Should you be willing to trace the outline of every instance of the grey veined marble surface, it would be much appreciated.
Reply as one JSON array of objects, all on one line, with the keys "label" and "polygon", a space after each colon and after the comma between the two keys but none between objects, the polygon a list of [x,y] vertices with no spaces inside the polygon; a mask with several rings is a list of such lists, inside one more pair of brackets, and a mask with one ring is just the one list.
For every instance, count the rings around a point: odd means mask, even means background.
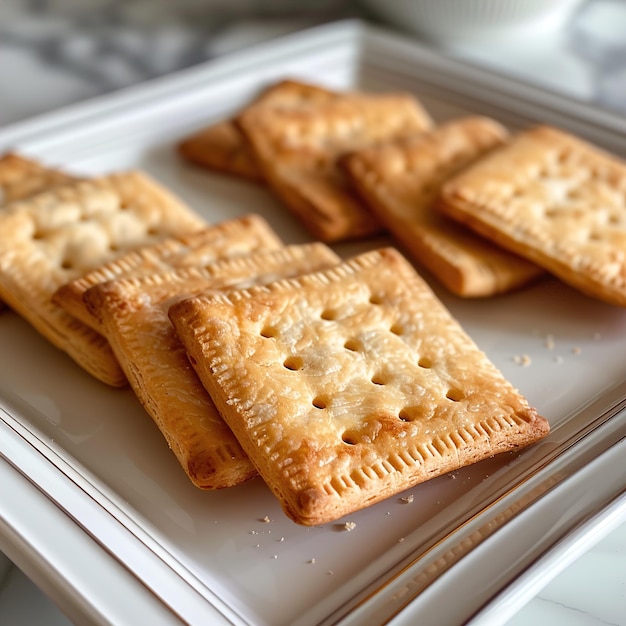
[{"label": "grey veined marble surface", "polygon": [[187,67],[238,48],[316,24],[346,17],[360,17],[362,13],[346,0],[183,0],[1,0],[0,8],[0,124],[11,123],[66,104],[137,83]]},{"label": "grey veined marble surface", "polygon": [[[172,72],[257,42],[321,23],[344,18],[373,18],[356,0],[0,0],[0,125],[18,121],[55,108]],[[452,52],[595,103],[610,110],[626,113],[626,3],[621,0],[587,0],[562,32],[539,38],[528,37],[502,44],[482,41]]]}]

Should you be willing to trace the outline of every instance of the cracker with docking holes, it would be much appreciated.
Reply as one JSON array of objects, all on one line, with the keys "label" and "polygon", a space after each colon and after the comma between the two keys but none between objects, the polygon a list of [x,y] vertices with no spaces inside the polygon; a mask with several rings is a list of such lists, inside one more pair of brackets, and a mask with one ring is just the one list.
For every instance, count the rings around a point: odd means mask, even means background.
[{"label": "cracker with docking holes", "polygon": [[538,126],[519,133],[506,145],[480,161],[443,186],[440,207],[443,212],[503,246],[541,266],[565,282],[591,296],[618,306],[626,306],[626,163],[578,138],[552,127]]},{"label": "cracker with docking holes", "polygon": [[[235,122],[229,119],[204,128],[184,139],[179,145],[179,153],[187,160],[204,168],[234,175],[258,182],[262,181],[264,177],[246,140]],[[337,94],[318,86],[292,80],[283,80],[269,87],[256,100],[254,104],[281,109],[308,106],[335,98]]]},{"label": "cracker with docking holes", "polygon": [[100,332],[102,331],[98,319],[89,312],[83,299],[85,292],[97,284],[115,279],[141,275],[181,267],[201,266],[222,258],[249,253],[260,250],[270,250],[282,246],[282,242],[269,225],[261,216],[251,214],[206,227],[201,230],[178,237],[168,238],[149,246],[147,245],[123,255],[59,287],[53,295],[53,301],[62,308],[85,324]]},{"label": "cracker with docking holes", "polygon": [[380,225],[349,185],[347,178],[339,165],[339,158],[346,153],[371,145],[428,130],[432,124],[431,118],[415,97],[403,94],[362,94],[354,93],[314,107],[283,110],[253,105],[236,119],[247,138],[270,187],[283,202],[316,238],[326,242],[333,242],[371,235],[380,231]]},{"label": "cracker with docking holes", "polygon": [[426,480],[503,452],[531,444],[547,434],[549,426],[477,347],[403,256],[392,248],[363,254],[328,270],[249,289],[191,297],[172,306],[168,313],[197,373],[231,429],[288,515],[299,524],[314,525],[330,522]]},{"label": "cracker with docking holes", "polygon": [[[37,161],[14,153],[8,153],[0,158],[0,207],[15,201],[24,199],[43,191],[71,181],[75,178],[56,169],[45,167]],[[0,309],[4,308],[4,303],[0,300]]]},{"label": "cracker with docking holes", "polygon": [[206,226],[206,222],[149,177],[139,172],[129,172],[65,185],[37,195],[25,201],[12,203],[0,213],[0,297],[54,345],[64,351],[90,374],[112,386],[124,386],[126,379],[105,338],[67,313],[52,302],[52,295],[59,286],[134,248],[168,237],[196,231]]},{"label": "cracker with docking holes", "polygon": [[544,272],[538,266],[497,246],[447,217],[437,210],[436,203],[441,186],[451,177],[504,142],[508,135],[506,129],[493,120],[481,117],[468,117],[446,123],[425,134],[367,149],[348,155],[342,162],[355,187],[380,221],[404,247],[407,253],[429,270],[453,293],[462,297],[485,297],[512,290],[526,284]]},{"label": "cracker with docking holes", "polygon": [[205,267],[191,267],[130,278],[123,278],[98,285],[87,291],[85,298],[94,314],[101,319],[103,329],[138,398],[161,431],[185,472],[196,486],[203,489],[216,489],[235,485],[256,474],[252,464],[221,417],[188,361],[185,350],[172,326],[167,313],[171,303],[200,291],[261,283],[278,278],[316,270],[336,264],[340,259],[320,242],[223,259]]}]

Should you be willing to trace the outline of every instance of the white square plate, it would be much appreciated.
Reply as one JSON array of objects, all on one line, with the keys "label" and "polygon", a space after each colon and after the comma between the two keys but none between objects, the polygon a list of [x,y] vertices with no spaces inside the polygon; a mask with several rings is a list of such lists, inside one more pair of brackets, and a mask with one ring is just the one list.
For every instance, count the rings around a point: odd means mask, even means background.
[{"label": "white square plate", "polygon": [[[517,454],[504,455],[411,489],[403,498],[392,498],[349,517],[357,526],[349,533],[341,523],[314,528],[299,527],[286,518],[261,479],[221,492],[201,492],[189,484],[156,428],[129,390],[111,390],[88,376],[11,312],[0,315],[0,453],[76,523],[76,532],[87,532],[170,610],[173,622],[289,625],[375,623],[436,614],[440,624],[467,620],[526,566],[586,516],[604,506],[626,486],[626,466],[618,461],[624,447],[626,386],[626,311],[590,299],[552,279],[518,293],[482,301],[462,301],[430,283],[477,343],[551,423],[552,432],[546,440]],[[133,167],[147,170],[212,222],[252,212],[263,214],[286,242],[304,242],[310,237],[264,188],[188,166],[176,154],[176,142],[195,130],[234,113],[270,82],[289,76],[338,88],[414,91],[438,121],[470,113],[490,114],[515,129],[537,122],[560,125],[618,153],[626,146],[625,122],[614,116],[438,55],[397,36],[350,21],[319,28],[4,130],[0,135],[0,150],[14,149],[80,174],[97,174]],[[383,239],[335,247],[343,257],[389,241]],[[523,354],[530,358],[525,368],[518,361]],[[87,604],[98,605],[97,598],[82,598]]]}]

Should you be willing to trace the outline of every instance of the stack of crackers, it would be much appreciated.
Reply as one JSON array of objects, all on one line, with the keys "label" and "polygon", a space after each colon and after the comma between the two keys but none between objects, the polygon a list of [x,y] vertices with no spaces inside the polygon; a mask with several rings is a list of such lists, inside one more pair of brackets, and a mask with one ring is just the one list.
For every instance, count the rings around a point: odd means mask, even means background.
[{"label": "stack of crackers", "polygon": [[162,433],[191,482],[203,489],[229,488],[260,474],[292,520],[308,526],[330,522],[428,479],[506,451],[528,445],[547,435],[550,426],[482,353],[403,254],[391,246],[342,260],[327,244],[387,230],[405,251],[459,296],[484,297],[519,288],[547,270],[605,300],[624,305],[625,167],[612,157],[556,129],[539,127],[512,136],[493,119],[470,117],[436,125],[419,101],[407,94],[338,93],[290,80],[272,86],[238,116],[185,139],[179,151],[192,162],[261,182],[278,195],[315,235],[311,244],[285,245],[265,220],[253,213],[211,226],[156,181],[138,171],[79,181],[21,159],[50,182],[21,185],[1,172],[14,155],[0,162],[0,185],[9,201],[0,211],[0,298],[92,375],[113,387],[129,384]]},{"label": "stack of crackers", "polygon": [[623,249],[626,233],[625,166],[621,160],[570,134],[548,126],[537,126],[513,134],[493,119],[471,116],[436,125],[423,105],[410,94],[376,94],[335,92],[292,81],[283,81],[273,85],[230,120],[209,127],[187,138],[179,147],[182,157],[203,167],[263,182],[316,238],[331,244],[385,230],[402,250],[454,294],[463,297],[488,297],[523,287],[548,272],[592,296],[622,307],[626,302],[626,274]]}]

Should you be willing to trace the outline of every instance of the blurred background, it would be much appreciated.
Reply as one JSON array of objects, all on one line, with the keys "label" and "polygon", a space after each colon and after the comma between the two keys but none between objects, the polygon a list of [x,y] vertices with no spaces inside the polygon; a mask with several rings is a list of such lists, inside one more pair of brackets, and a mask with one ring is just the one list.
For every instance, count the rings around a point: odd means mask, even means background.
[{"label": "blurred background", "polygon": [[1,0],[0,5],[0,125],[5,125],[81,100],[160,76],[280,35],[335,20],[357,18],[391,28],[462,57],[621,112],[626,112],[626,2],[619,0],[391,0]]}]

